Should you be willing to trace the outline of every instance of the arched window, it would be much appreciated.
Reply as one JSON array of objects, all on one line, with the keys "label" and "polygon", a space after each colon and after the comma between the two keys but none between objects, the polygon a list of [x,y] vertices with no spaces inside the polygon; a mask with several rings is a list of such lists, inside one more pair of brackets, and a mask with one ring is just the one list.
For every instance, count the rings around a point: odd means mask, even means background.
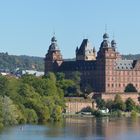
[{"label": "arched window", "polygon": [[129,83],[125,88],[124,92],[137,92],[137,90],[133,84],[131,83]]}]

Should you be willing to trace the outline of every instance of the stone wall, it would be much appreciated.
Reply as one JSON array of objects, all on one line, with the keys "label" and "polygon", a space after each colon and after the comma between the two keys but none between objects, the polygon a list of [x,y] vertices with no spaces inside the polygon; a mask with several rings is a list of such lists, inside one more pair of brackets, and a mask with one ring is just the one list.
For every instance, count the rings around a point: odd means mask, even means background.
[{"label": "stone wall", "polygon": [[66,98],[66,113],[76,114],[74,113],[79,112],[84,109],[88,107],[93,108],[94,108],[94,104],[92,100],[85,99],[81,98]]},{"label": "stone wall", "polygon": [[[129,97],[133,99],[134,100],[136,104],[140,105],[139,99],[140,95],[137,93],[119,93],[119,94],[124,102],[125,101],[129,98]],[[101,98],[105,100],[105,101],[110,100],[114,100],[114,98],[116,94],[112,93],[102,93],[101,96]]]}]

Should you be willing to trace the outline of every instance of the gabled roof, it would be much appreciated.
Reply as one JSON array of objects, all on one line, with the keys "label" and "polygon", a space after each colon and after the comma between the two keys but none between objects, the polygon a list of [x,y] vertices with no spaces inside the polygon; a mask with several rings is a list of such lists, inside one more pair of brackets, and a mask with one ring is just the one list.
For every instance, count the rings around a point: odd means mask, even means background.
[{"label": "gabled roof", "polygon": [[93,53],[93,49],[91,45],[88,40],[89,39],[83,39],[82,43],[79,49],[77,49],[77,54],[80,55],[85,55],[85,53]]}]

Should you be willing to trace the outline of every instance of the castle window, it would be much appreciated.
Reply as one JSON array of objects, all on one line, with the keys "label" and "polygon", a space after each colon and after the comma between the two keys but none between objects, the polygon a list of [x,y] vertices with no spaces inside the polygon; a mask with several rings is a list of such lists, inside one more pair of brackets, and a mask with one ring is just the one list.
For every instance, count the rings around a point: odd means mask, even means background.
[{"label": "castle window", "polygon": [[114,87],[114,84],[112,84],[112,87]]},{"label": "castle window", "polygon": [[110,84],[108,84],[108,87],[110,87]]}]

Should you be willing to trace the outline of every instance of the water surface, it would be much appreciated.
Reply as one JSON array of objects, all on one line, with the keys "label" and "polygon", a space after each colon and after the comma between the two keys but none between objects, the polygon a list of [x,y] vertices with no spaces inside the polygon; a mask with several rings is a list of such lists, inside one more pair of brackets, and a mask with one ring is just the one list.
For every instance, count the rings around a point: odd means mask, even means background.
[{"label": "water surface", "polygon": [[110,118],[112,119],[106,118],[102,118],[98,119],[92,118],[68,118],[63,121],[64,122],[58,123],[49,123],[46,125],[23,125],[11,127],[8,127],[1,131],[0,132],[0,140],[140,140],[140,118],[135,119],[127,118]]}]

